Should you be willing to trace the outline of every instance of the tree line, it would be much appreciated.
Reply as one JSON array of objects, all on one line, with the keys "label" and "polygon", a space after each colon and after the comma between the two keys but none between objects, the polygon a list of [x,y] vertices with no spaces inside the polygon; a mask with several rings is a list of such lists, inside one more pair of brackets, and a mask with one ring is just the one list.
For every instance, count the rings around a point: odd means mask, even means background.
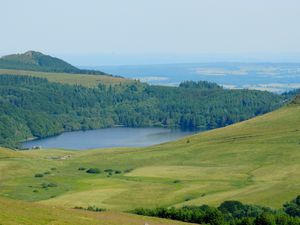
[{"label": "tree line", "polygon": [[122,125],[126,127],[164,127],[199,130],[211,129],[226,126],[274,110],[283,104],[285,97],[274,93],[250,90],[226,90],[216,84],[207,82],[182,82],[179,87],[151,86],[137,81],[129,84],[109,85],[100,84],[95,88],[88,88],[83,86],[62,84],[50,82],[46,79],[26,76],[0,75],[0,146],[17,147],[17,142],[32,137],[41,138],[58,134],[65,131],[82,130],[110,127],[117,125]]},{"label": "tree line", "polygon": [[270,208],[257,205],[244,204],[238,201],[225,201],[217,208],[206,205],[198,206],[186,206],[179,208],[163,208],[149,209],[139,208],[132,211],[134,213],[140,215],[164,218],[200,224],[221,225],[300,225],[300,195],[293,200],[283,205],[283,208],[275,210]]}]

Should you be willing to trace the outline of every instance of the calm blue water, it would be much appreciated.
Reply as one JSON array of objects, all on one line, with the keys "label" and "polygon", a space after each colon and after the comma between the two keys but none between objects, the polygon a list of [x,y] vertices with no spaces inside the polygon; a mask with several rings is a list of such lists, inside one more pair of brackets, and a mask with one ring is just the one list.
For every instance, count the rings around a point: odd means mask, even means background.
[{"label": "calm blue water", "polygon": [[174,130],[162,128],[108,128],[106,129],[100,129],[87,131],[83,131],[67,132],[57,136],[36,140],[24,142],[23,147],[27,148],[31,148],[34,146],[40,146],[43,148],[58,148],[79,150],[99,148],[118,147],[131,147],[148,146],[170,141],[175,140],[187,135],[194,133],[189,131]]}]

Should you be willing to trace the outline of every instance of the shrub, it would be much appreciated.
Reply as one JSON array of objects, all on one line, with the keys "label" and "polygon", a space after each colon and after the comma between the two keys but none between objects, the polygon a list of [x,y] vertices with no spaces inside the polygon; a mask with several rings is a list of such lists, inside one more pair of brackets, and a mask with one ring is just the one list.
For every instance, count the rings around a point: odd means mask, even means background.
[{"label": "shrub", "polygon": [[105,211],[107,210],[103,208],[99,208],[95,206],[88,206],[86,210],[90,211],[99,212]]},{"label": "shrub", "polygon": [[84,167],[79,167],[78,170],[81,171],[85,171],[87,169]]},{"label": "shrub", "polygon": [[117,174],[121,174],[123,172],[119,170],[117,170],[113,173]]},{"label": "shrub", "polygon": [[53,171],[57,169],[54,167],[50,169]]},{"label": "shrub", "polygon": [[104,172],[111,173],[113,172],[113,169],[105,169]]},{"label": "shrub", "polygon": [[300,217],[300,195],[298,196],[293,200],[288,203],[287,203],[283,205],[284,209],[285,212],[289,215],[295,217]]},{"label": "shrub", "polygon": [[43,177],[44,175],[40,173],[38,173],[34,175],[34,177],[39,178]]},{"label": "shrub", "polygon": [[47,183],[43,183],[42,182],[41,187],[46,189],[48,186],[48,184]]},{"label": "shrub", "polygon": [[44,172],[45,175],[48,175],[52,173],[49,171]]},{"label": "shrub", "polygon": [[48,183],[48,185],[46,186],[51,187],[57,187],[57,184],[55,183]]},{"label": "shrub", "polygon": [[47,189],[48,187],[52,188],[50,187],[57,187],[57,184],[55,183],[49,183],[43,182],[41,185],[42,188]]},{"label": "shrub", "polygon": [[105,211],[107,210],[103,208],[99,208],[95,206],[89,206],[86,208],[79,206],[75,206],[74,209],[86,210],[96,212],[100,212]]},{"label": "shrub", "polygon": [[224,224],[224,215],[218,210],[212,207],[210,207],[204,212],[203,221],[204,223],[212,225],[217,225]]},{"label": "shrub", "polygon": [[184,201],[189,201],[193,199],[193,197],[192,196],[188,196],[186,197],[185,197]]},{"label": "shrub", "polygon": [[123,172],[125,173],[128,173],[134,170],[135,169],[129,168],[131,169],[127,169]]},{"label": "shrub", "polygon": [[256,225],[276,225],[275,219],[274,216],[268,213],[264,213],[262,214],[256,218],[254,222],[255,224]]},{"label": "shrub", "polygon": [[91,168],[89,169],[85,172],[93,174],[98,174],[102,172],[97,168]]}]

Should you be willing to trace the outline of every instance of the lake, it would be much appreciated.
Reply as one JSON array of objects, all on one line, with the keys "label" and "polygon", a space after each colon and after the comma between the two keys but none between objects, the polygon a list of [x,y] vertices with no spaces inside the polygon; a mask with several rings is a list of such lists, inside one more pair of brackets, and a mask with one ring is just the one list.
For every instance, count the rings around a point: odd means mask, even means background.
[{"label": "lake", "polygon": [[99,148],[122,147],[134,147],[149,146],[166,142],[175,140],[188,135],[195,133],[190,131],[175,130],[164,128],[108,128],[104,129],[99,129],[95,130],[83,131],[66,132],[56,136],[24,142],[23,147],[27,148],[31,148],[34,146],[40,146],[43,148],[58,148],[80,150]]}]

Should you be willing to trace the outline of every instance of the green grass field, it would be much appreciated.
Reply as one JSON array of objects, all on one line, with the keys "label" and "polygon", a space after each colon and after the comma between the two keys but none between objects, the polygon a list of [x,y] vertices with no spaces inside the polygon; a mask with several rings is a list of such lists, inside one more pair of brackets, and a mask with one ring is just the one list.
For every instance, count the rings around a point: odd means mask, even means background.
[{"label": "green grass field", "polygon": [[104,84],[114,84],[127,83],[132,82],[132,81],[128,79],[110,76],[98,75],[73,74],[65,73],[50,73],[46,72],[28,71],[16,70],[0,69],[0,75],[15,75],[30,76],[44,78],[48,79],[51,82],[55,82],[73,85],[80,85],[88,87],[96,87],[99,83]]},{"label": "green grass field", "polygon": [[[217,205],[225,200],[239,200],[245,203],[259,204],[276,208],[300,194],[300,105],[294,104],[273,112],[241,123],[191,136],[177,141],[145,148],[133,148],[103,149],[83,151],[45,150],[35,150],[19,152],[4,149],[0,149],[0,197],[35,202],[46,206],[68,208],[72,208],[76,206],[86,207],[91,205],[116,211],[124,211],[139,207],[178,206],[191,204],[196,205],[204,204]],[[95,167],[102,170],[101,174],[89,174],[84,171],[78,170],[79,167],[91,168]],[[121,170],[120,174],[113,172],[111,176],[106,172],[102,172],[106,169]],[[38,173],[43,173],[43,177],[34,177]]]},{"label": "green grass field", "polygon": [[151,218],[143,216],[140,216],[124,213],[108,211],[110,212],[91,212],[83,210],[67,209],[63,209],[59,207],[53,207],[45,206],[40,204],[32,203],[28,203],[20,201],[16,201],[4,199],[0,199],[0,224],[11,225],[37,225],[35,224],[44,225],[88,225],[136,225],[142,225],[146,224],[157,225],[187,225],[191,223],[186,223],[156,218]]}]

